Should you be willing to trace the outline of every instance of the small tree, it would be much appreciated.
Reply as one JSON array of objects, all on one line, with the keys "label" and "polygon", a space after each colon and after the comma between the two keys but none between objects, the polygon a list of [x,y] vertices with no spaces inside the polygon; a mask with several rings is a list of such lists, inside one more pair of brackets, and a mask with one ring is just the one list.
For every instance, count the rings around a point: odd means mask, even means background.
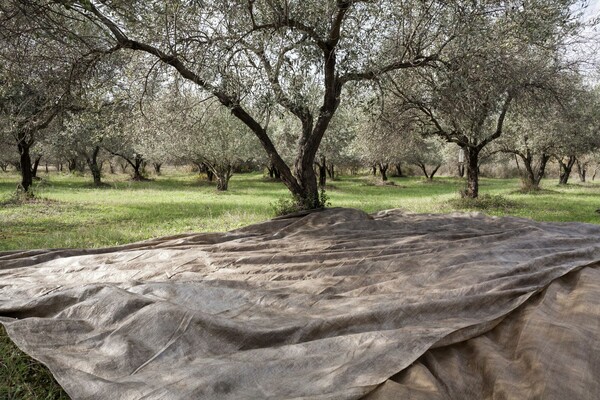
[{"label": "small tree", "polygon": [[[257,154],[261,155],[259,144],[256,139],[244,124],[242,124],[227,111],[221,108],[214,102],[197,103],[184,114],[178,116],[176,125],[171,125],[171,146],[169,151],[172,157],[204,166],[213,174],[217,181],[217,190],[222,191],[228,190],[230,179],[233,175],[235,169],[243,163],[255,158]],[[181,99],[189,104],[194,104],[193,99]]]}]

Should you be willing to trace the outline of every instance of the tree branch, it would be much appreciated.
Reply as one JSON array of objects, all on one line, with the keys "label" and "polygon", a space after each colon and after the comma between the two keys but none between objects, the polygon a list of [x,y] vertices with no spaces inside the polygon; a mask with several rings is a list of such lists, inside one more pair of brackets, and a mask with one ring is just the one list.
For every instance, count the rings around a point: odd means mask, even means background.
[{"label": "tree branch", "polygon": [[396,61],[381,67],[366,71],[349,73],[344,75],[339,78],[342,83],[353,81],[373,80],[384,74],[395,70],[419,67],[429,65],[439,60],[438,55],[434,55],[430,56],[419,56],[410,61]]}]

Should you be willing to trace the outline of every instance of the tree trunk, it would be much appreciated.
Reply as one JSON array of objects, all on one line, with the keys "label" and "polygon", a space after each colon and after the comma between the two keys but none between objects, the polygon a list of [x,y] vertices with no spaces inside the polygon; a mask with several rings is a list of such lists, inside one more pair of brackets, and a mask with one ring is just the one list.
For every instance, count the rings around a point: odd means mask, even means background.
[{"label": "tree trunk", "polygon": [[539,190],[540,183],[545,174],[545,169],[547,164],[550,159],[549,155],[542,153],[538,161],[537,165],[534,165],[534,157],[528,149],[525,153],[516,153],[521,159],[525,168],[525,172],[521,173],[522,179],[527,189]]},{"label": "tree trunk", "polygon": [[29,192],[31,188],[33,182],[32,167],[31,159],[29,149],[30,151],[30,145],[21,142],[18,146],[20,157],[21,181],[20,186],[24,192]]},{"label": "tree trunk", "polygon": [[426,167],[423,163],[419,162],[416,162],[417,166],[419,166],[428,181],[431,180],[427,171]]},{"label": "tree trunk", "polygon": [[206,164],[202,164],[204,168],[207,178],[207,179],[209,182],[213,182],[215,175],[212,169]]},{"label": "tree trunk", "polygon": [[420,167],[425,176],[428,181],[432,181],[434,176],[441,166],[441,164],[436,165],[432,171],[431,173],[428,173],[426,165],[420,162],[415,163]]},{"label": "tree trunk", "polygon": [[319,173],[318,177],[319,183],[319,187],[324,188],[326,185],[327,175],[327,171],[326,158],[323,154],[320,158],[320,163],[316,163]]},{"label": "tree trunk", "polygon": [[428,179],[430,180],[428,181],[432,181],[435,175],[441,166],[441,164],[437,164],[439,165],[436,165],[430,174]]},{"label": "tree trunk", "polygon": [[130,160],[130,165],[132,166],[133,170],[133,174],[132,179],[135,181],[140,181],[145,180],[144,176],[143,175],[143,169],[145,165],[144,161],[142,157],[136,154],[135,158],[134,159],[132,163]]},{"label": "tree trunk", "polygon": [[565,185],[567,184],[573,167],[576,161],[576,160],[575,156],[569,156],[569,157],[566,163],[564,163],[562,159],[559,159],[560,170],[559,183],[561,185]]},{"label": "tree trunk", "polygon": [[460,178],[464,178],[465,174],[465,168],[464,163],[459,163],[458,166],[458,175]]},{"label": "tree trunk", "polygon": [[281,179],[281,175],[279,171],[273,163],[270,163],[267,167],[269,175],[270,178],[279,180]]},{"label": "tree trunk", "polygon": [[37,173],[40,162],[40,161],[42,157],[41,155],[37,155],[35,159],[33,164],[31,173],[32,177],[33,178],[37,178]]},{"label": "tree trunk", "polygon": [[101,169],[97,162],[97,158],[100,148],[99,146],[96,146],[93,151],[90,157],[86,157],[86,161],[91,172],[93,179],[94,185],[98,187],[102,185],[101,178]]},{"label": "tree trunk", "polygon": [[379,163],[379,170],[381,174],[382,180],[384,182],[388,180],[387,174],[387,170],[389,166],[389,164],[385,163]]},{"label": "tree trunk", "polygon": [[397,177],[401,177],[405,176],[403,174],[401,163],[397,163],[393,166],[395,166],[396,171],[396,175]]},{"label": "tree trunk", "polygon": [[314,169],[316,148],[314,142],[311,144],[306,144],[301,147],[294,166],[294,174],[291,176],[282,173],[282,180],[291,192],[299,208],[305,210],[317,209],[322,207],[319,195],[319,187]]},{"label": "tree trunk", "polygon": [[335,172],[335,168],[333,163],[330,163],[330,164],[327,170],[329,178],[333,181],[336,177]]},{"label": "tree trunk", "polygon": [[586,182],[587,168],[587,167],[586,163],[581,163],[578,159],[576,162],[578,175],[581,182]]},{"label": "tree trunk", "polygon": [[375,176],[376,176],[377,172],[377,164],[374,164],[372,167],[372,175]]},{"label": "tree trunk", "polygon": [[47,161],[45,164],[45,173],[48,174],[49,174],[49,167]]},{"label": "tree trunk", "polygon": [[67,160],[68,164],[68,168],[70,173],[72,173],[76,171],[77,169],[77,158],[71,158]]},{"label": "tree trunk", "polygon": [[119,165],[122,173],[126,173],[129,166],[128,162],[124,161],[122,162],[120,162]]},{"label": "tree trunk", "polygon": [[228,184],[230,179],[232,175],[232,171],[233,169],[231,165],[227,165],[224,169],[215,168],[211,168],[212,172],[213,172],[217,179],[217,191],[228,191]]},{"label": "tree trunk", "polygon": [[161,169],[162,163],[154,162],[153,165],[154,171],[156,175],[160,176],[161,174]]},{"label": "tree trunk", "polygon": [[109,166],[109,172],[110,174],[114,174],[116,173],[114,164],[109,160],[108,162]]},{"label": "tree trunk", "polygon": [[481,150],[471,147],[465,147],[465,157],[467,181],[467,187],[463,195],[468,198],[478,198],[479,182],[479,169],[478,165],[479,159],[479,151]]}]

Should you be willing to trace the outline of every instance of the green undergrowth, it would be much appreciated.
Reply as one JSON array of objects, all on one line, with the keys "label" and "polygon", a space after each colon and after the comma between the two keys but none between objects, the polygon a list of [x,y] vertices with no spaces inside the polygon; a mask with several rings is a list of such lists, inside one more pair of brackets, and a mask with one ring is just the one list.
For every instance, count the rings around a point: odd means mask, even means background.
[{"label": "green undergrowth", "polygon": [[[228,192],[216,192],[215,186],[193,174],[172,170],[149,181],[133,182],[125,175],[106,175],[104,187],[94,188],[89,177],[53,174],[45,175],[33,185],[34,199],[15,194],[18,175],[0,173],[0,250],[71,247],[88,248],[118,245],[160,236],[191,232],[226,231],[269,219],[291,204],[287,189],[279,182],[264,178],[262,174],[234,175]],[[532,193],[520,191],[520,181],[516,179],[481,179],[479,199],[460,199],[458,194],[465,182],[459,178],[437,177],[431,182],[418,177],[390,178],[389,184],[383,185],[370,176],[344,176],[334,181],[328,181],[324,199],[334,207],[349,207],[371,212],[395,208],[418,213],[442,213],[477,210],[494,216],[510,215],[542,221],[600,223],[600,214],[595,212],[600,206],[600,183],[558,185],[554,179],[541,182],[543,189]],[[0,399],[62,399],[67,398],[45,367],[20,352],[0,328]]]}]

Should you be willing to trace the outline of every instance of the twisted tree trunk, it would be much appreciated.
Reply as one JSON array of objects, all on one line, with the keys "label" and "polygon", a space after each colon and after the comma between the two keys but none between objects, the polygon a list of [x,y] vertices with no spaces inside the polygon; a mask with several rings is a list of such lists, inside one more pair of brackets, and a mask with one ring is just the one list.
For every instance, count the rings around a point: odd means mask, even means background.
[{"label": "twisted tree trunk", "polygon": [[18,144],[19,155],[20,153],[19,165],[20,163],[21,181],[20,186],[24,192],[29,192],[31,188],[33,182],[32,165],[30,154],[30,145],[24,141]]},{"label": "twisted tree trunk", "polygon": [[467,186],[465,191],[464,196],[468,198],[477,198],[479,190],[479,156],[480,148],[476,147],[465,147],[465,158],[467,181]]},{"label": "twisted tree trunk", "polygon": [[558,158],[560,168],[559,183],[561,185],[567,185],[573,167],[576,161],[576,156],[569,156],[566,163],[562,158]]},{"label": "twisted tree trunk", "polygon": [[86,156],[86,162],[89,168],[93,178],[94,185],[98,187],[102,186],[101,175],[101,168],[98,164],[97,159],[100,149],[97,145],[93,150],[90,156]]},{"label": "twisted tree trunk", "polygon": [[389,165],[388,163],[378,163],[379,169],[382,179],[384,182],[388,180],[387,173],[387,172]]}]

